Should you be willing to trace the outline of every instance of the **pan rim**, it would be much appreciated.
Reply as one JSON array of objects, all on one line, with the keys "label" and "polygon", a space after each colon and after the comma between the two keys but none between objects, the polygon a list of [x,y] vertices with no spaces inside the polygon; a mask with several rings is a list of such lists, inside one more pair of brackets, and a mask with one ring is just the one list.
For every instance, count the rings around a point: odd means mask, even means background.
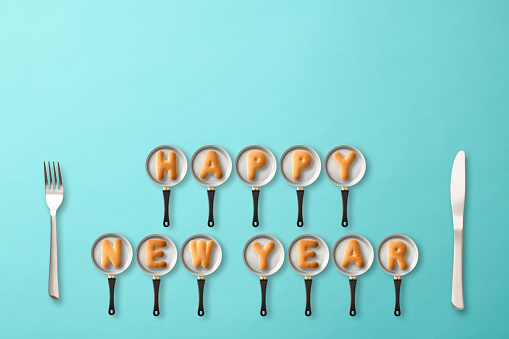
[{"label": "pan rim", "polygon": [[[357,277],[367,272],[371,267],[374,260],[374,252],[373,247],[369,241],[364,237],[358,234],[349,234],[344,236],[337,240],[332,249],[331,253],[331,257],[334,264],[339,271],[343,274],[349,276],[353,276]],[[349,238],[354,238],[355,240],[361,239],[362,242],[367,243],[370,250],[370,258],[369,263],[362,268],[360,273],[353,275],[349,274],[337,261],[335,255],[340,243],[344,241]],[[356,239],[355,238],[360,238]]]},{"label": "pan rim", "polygon": [[[94,242],[91,249],[91,256],[92,262],[97,269],[102,273],[110,275],[117,275],[123,272],[131,265],[132,259],[133,254],[131,245],[129,241],[123,236],[117,233],[105,233],[97,238]],[[121,266],[120,268],[116,268],[110,271],[106,270],[100,265],[98,265],[94,257],[94,250],[100,241],[107,237],[117,237],[121,240],[123,245],[125,245],[128,250],[126,264]]]},{"label": "pan rim", "polygon": [[[250,145],[243,148],[236,156],[234,166],[236,174],[240,181],[247,185],[251,187],[260,187],[264,186],[270,182],[274,177],[277,170],[278,164],[274,155],[269,149],[263,146],[259,145]],[[255,183],[256,182],[244,179],[240,173],[239,164],[240,157],[247,151],[252,148],[257,148],[262,149],[267,156],[272,159],[273,163],[274,163],[274,167],[270,174],[268,178],[261,182]]]},{"label": "pan rim", "polygon": [[[328,179],[335,185],[341,187],[350,187],[358,183],[362,179],[365,174],[366,168],[366,161],[364,155],[356,147],[349,145],[338,145],[331,149],[327,154],[324,160],[324,171]],[[347,183],[338,181],[330,174],[328,168],[327,170],[327,165],[330,159],[337,150],[342,148],[351,149],[357,154],[362,161],[361,172],[355,179]]]},{"label": "pan rim", "polygon": [[[285,253],[284,248],[279,240],[274,236],[267,234],[259,234],[252,237],[245,243],[242,254],[244,264],[250,272],[258,276],[269,276],[274,274],[278,272],[282,266],[284,262],[285,257]],[[256,239],[261,237],[270,238],[276,245],[276,246],[280,248],[282,254],[276,267],[267,273],[254,270],[248,263],[246,259],[246,255],[248,248],[248,244],[252,243]],[[259,274],[264,273],[266,274]]]},{"label": "pan rim", "polygon": [[[171,145],[161,145],[154,148],[149,154],[146,159],[145,166],[146,172],[150,180],[159,186],[164,187],[173,187],[179,183],[183,180],[187,173],[187,159],[184,153],[180,149],[175,146]],[[181,177],[176,179],[177,180],[172,181],[171,185],[167,185],[158,180],[152,176],[150,172],[149,165],[150,160],[154,154],[158,151],[163,149],[167,149],[173,151],[177,154],[184,159],[184,170]]]},{"label": "pan rim", "polygon": [[[401,234],[391,234],[393,235],[386,236],[379,244],[377,248],[377,252],[376,254],[378,263],[380,267],[386,273],[394,277],[398,276],[403,276],[409,273],[414,269],[417,264],[419,255],[417,246],[413,240],[409,237],[405,235]],[[381,254],[382,246],[392,238],[401,238],[407,241],[415,250],[415,259],[412,266],[406,269],[406,271],[401,274],[397,275],[393,274],[396,272],[391,271],[384,266],[381,261]]]},{"label": "pan rim", "polygon": [[[287,258],[288,262],[294,271],[299,274],[303,276],[314,276],[322,272],[326,267],[328,263],[330,254],[328,247],[325,241],[320,237],[316,235],[312,234],[303,234],[298,236],[292,241],[288,247],[287,252]],[[323,245],[325,251],[324,256],[324,261],[322,266],[318,269],[314,269],[314,272],[305,272],[301,271],[301,269],[297,267],[292,263],[291,258],[290,252],[297,242],[306,237],[313,238],[317,241]]]},{"label": "pan rim", "polygon": [[[181,263],[187,271],[193,275],[198,276],[205,276],[209,275],[213,273],[217,270],[221,263],[222,259],[222,251],[220,246],[216,239],[206,234],[195,234],[186,239],[183,243],[180,249],[180,259]],[[184,250],[186,246],[190,241],[200,237],[215,241],[214,242],[215,244],[214,250],[218,250],[218,257],[217,264],[214,269],[209,268],[206,272],[198,272],[194,270],[185,263],[184,258]]]},{"label": "pan rim", "polygon": [[[306,145],[294,145],[285,150],[281,156],[279,162],[279,169],[282,176],[285,181],[291,185],[295,187],[305,187],[310,185],[315,182],[318,178],[320,174],[322,165],[321,160],[317,152],[312,148]],[[283,162],[290,152],[299,148],[305,149],[314,155],[318,162],[317,170],[314,176],[310,179],[305,182],[296,182],[285,174],[283,168]]]},{"label": "pan rim", "polygon": [[[189,166],[190,166],[190,171],[194,179],[200,184],[207,187],[216,187],[224,183],[229,177],[231,173],[232,165],[231,157],[226,150],[219,146],[215,145],[204,145],[196,150],[193,154],[191,158]],[[196,174],[193,168],[193,165],[196,160],[197,155],[206,148],[211,148],[215,150],[220,152],[227,160],[228,165],[226,171],[223,172],[223,177],[216,183],[207,183]]]},{"label": "pan rim", "polygon": [[[176,246],[172,240],[168,237],[161,234],[152,234],[143,238],[138,244],[135,251],[135,259],[140,269],[144,272],[152,276],[160,276],[164,275],[168,273],[175,267],[177,260],[178,252]],[[152,272],[145,268],[140,262],[138,255],[141,249],[141,245],[151,238],[163,238],[168,244],[171,250],[175,256],[171,263],[169,263],[165,270],[161,270],[160,272]],[[154,273],[159,273],[155,275]]]}]

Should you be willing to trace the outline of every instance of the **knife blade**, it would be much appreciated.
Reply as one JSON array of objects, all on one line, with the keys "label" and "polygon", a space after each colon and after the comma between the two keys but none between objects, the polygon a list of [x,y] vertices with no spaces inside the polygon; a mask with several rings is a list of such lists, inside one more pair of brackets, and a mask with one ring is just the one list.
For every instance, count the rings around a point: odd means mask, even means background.
[{"label": "knife blade", "polygon": [[459,151],[456,156],[453,165],[451,177],[451,184],[450,188],[452,213],[453,219],[453,259],[452,282],[451,302],[454,307],[459,310],[464,310],[463,285],[462,267],[463,227],[465,192],[465,152]]}]

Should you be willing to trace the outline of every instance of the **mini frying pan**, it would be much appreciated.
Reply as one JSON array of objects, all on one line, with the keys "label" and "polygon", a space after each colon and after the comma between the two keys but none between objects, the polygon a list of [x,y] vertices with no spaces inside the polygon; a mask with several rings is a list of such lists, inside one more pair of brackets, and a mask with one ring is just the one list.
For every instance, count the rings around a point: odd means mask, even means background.
[{"label": "mini frying pan", "polygon": [[[374,251],[369,241],[360,235],[352,234],[341,237],[335,244],[332,250],[332,260],[337,269],[342,273],[349,276],[351,302],[349,314],[352,316],[356,316],[355,297],[355,293],[357,281],[357,276],[358,276],[366,272],[372,264],[374,256]],[[345,252],[347,245],[350,240],[357,240],[361,250],[364,261],[364,266],[360,268],[354,263],[350,263],[346,268],[342,267],[341,264],[343,257],[347,255]]]},{"label": "mini frying pan", "polygon": [[[202,184],[208,188],[209,215],[208,222],[208,227],[214,227],[214,222],[213,207],[215,191],[215,187],[220,185],[226,181],[230,175],[232,167],[231,159],[228,153],[221,147],[213,145],[207,145],[198,149],[192,156],[190,164],[190,168],[192,175],[198,183]],[[222,178],[218,179],[213,174],[209,174],[206,178],[202,179],[199,175],[206,155],[208,151],[215,151],[217,154],[223,174]]]},{"label": "mini frying pan", "polygon": [[[198,234],[190,237],[184,242],[180,250],[180,259],[182,264],[186,270],[197,277],[199,293],[199,299],[198,316],[204,316],[203,296],[205,281],[205,276],[214,272],[220,265],[222,257],[222,252],[219,244],[213,237],[203,234]],[[189,244],[193,240],[197,242],[200,240],[208,241],[210,240],[214,241],[214,246],[209,267],[204,269],[203,265],[196,269],[193,265],[191,252]]]},{"label": "mini frying pan", "polygon": [[[277,272],[281,267],[284,261],[284,248],[278,239],[273,236],[266,234],[260,234],[249,239],[245,245],[243,251],[243,259],[244,263],[249,270],[256,275],[260,276],[261,296],[261,303],[260,316],[267,316],[266,299],[266,289],[268,280],[267,277]],[[270,242],[274,242],[275,246],[268,258],[268,269],[262,270],[259,265],[259,257],[251,245],[256,242],[257,242],[264,247]]]},{"label": "mini frying pan", "polygon": [[[169,202],[171,190],[170,191],[171,186],[178,184],[185,176],[187,171],[187,161],[183,152],[175,146],[167,145],[163,145],[155,148],[150,152],[146,160],[145,167],[147,174],[152,182],[163,187],[164,209],[164,213],[163,226],[167,227],[170,225],[169,214]],[[163,151],[165,156],[165,160],[167,160],[169,152],[175,152],[177,157],[177,178],[174,180],[169,179],[167,171],[165,171],[163,180],[157,180],[156,171],[156,155],[158,151]]]},{"label": "mini frying pan", "polygon": [[[109,308],[108,312],[111,316],[115,314],[114,299],[114,291],[116,279],[115,276],[121,273],[128,268],[132,260],[132,249],[128,240],[119,234],[115,233],[106,233],[96,239],[92,246],[91,253],[91,258],[94,265],[100,272],[108,274],[109,294]],[[108,240],[113,245],[115,239],[120,239],[122,243],[122,257],[121,266],[117,268],[110,262],[108,267],[104,268],[101,264],[101,245],[103,240]]]},{"label": "mini frying pan", "polygon": [[[341,191],[343,206],[343,215],[341,224],[344,228],[348,226],[347,208],[347,204],[349,191],[348,187],[352,186],[361,180],[364,175],[366,167],[365,159],[362,153],[355,147],[348,145],[341,145],[333,148],[326,156],[324,162],[324,170],[329,180],[334,184],[341,187]],[[349,178],[343,181],[340,177],[340,168],[333,156],[337,151],[345,157],[351,152],[355,152],[356,157],[349,168]]]},{"label": "mini frying pan", "polygon": [[[176,263],[177,259],[177,249],[174,243],[166,236],[158,234],[154,234],[146,237],[141,240],[136,249],[135,256],[137,263],[142,271],[152,276],[153,276],[154,300],[153,316],[159,316],[160,312],[159,307],[159,297],[160,277],[172,270]],[[159,268],[150,268],[147,264],[147,240],[162,240],[166,242],[166,247],[157,247],[153,250],[158,250],[163,251],[164,255],[154,259],[157,261],[165,262],[167,267]]]},{"label": "mini frying pan", "polygon": [[[258,188],[270,182],[274,176],[277,168],[277,162],[272,152],[263,146],[257,145],[252,145],[247,147],[246,147],[240,151],[235,160],[235,171],[240,180],[245,184],[252,187],[253,207],[253,219],[252,224],[255,228],[259,226],[258,213],[258,202],[260,191]],[[261,151],[266,155],[267,161],[264,167],[256,170],[256,177],[252,180],[248,179],[247,170],[247,156],[250,151]]]},{"label": "mini frying pan", "polygon": [[[305,316],[311,316],[311,294],[312,276],[316,275],[322,271],[327,265],[329,258],[329,251],[325,242],[318,236],[310,234],[305,234],[299,236],[293,240],[288,248],[288,261],[293,270],[299,274],[303,275],[305,277],[306,297],[306,301]],[[301,268],[298,264],[298,242],[301,240],[314,240],[318,242],[318,247],[314,248],[308,248],[308,249],[316,252],[315,257],[309,259],[308,261],[316,261],[320,265],[316,268]]]},{"label": "mini frying pan", "polygon": [[[400,296],[401,276],[408,274],[415,268],[418,260],[418,250],[416,245],[412,239],[404,235],[399,234],[395,234],[384,238],[377,248],[377,260],[383,271],[390,275],[394,276],[395,294],[396,301],[395,302],[394,316],[401,316],[400,303]],[[389,241],[402,241],[407,246],[407,252],[405,258],[408,266],[406,270],[402,270],[397,263],[394,270],[389,270],[387,263],[387,249]]]},{"label": "mini frying pan", "polygon": [[[287,149],[281,156],[279,165],[281,174],[284,180],[297,188],[298,208],[298,213],[297,226],[300,227],[304,226],[302,211],[304,192],[304,187],[313,183],[319,176],[321,168],[321,161],[316,151],[309,147],[304,145],[296,145]],[[293,152],[301,150],[306,151],[311,154],[312,161],[309,167],[302,170],[300,180],[294,180],[292,176],[292,156]]]}]

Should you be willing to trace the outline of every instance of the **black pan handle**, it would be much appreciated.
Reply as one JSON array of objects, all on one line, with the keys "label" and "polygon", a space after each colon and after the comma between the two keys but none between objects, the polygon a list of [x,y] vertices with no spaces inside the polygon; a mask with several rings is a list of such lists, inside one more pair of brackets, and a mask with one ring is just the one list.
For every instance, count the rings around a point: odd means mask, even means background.
[{"label": "black pan handle", "polygon": [[164,207],[164,216],[163,225],[164,227],[168,227],[170,225],[169,214],[169,205],[170,193],[171,193],[170,189],[163,189]]},{"label": "black pan handle", "polygon": [[203,316],[204,315],[203,296],[205,281],[205,279],[200,279],[200,278],[196,281],[198,282],[199,296],[199,303],[198,312],[197,312],[199,316]]},{"label": "black pan handle", "polygon": [[258,211],[258,203],[260,191],[258,189],[254,189],[252,190],[253,204],[253,218],[252,225],[253,227],[257,227],[259,226]]},{"label": "black pan handle", "polygon": [[302,227],[304,224],[302,212],[303,203],[304,191],[303,189],[297,189],[298,207],[298,214],[297,225],[298,227]]},{"label": "black pan handle", "polygon": [[116,279],[115,277],[110,277],[108,278],[109,290],[109,298],[110,296],[109,304],[109,308],[108,312],[110,315],[114,315],[115,314],[114,299],[114,291]]},{"label": "black pan handle", "polygon": [[160,315],[159,304],[159,293],[160,279],[153,279],[154,295],[154,305],[153,314],[154,316],[158,316]]},{"label": "black pan handle", "polygon": [[350,279],[349,281],[350,285],[351,303],[350,308],[350,312],[349,312],[351,316],[355,316],[356,315],[355,298],[355,293],[357,281],[357,279]]},{"label": "black pan handle", "polygon": [[307,316],[311,316],[312,312],[311,311],[311,291],[312,279],[305,279],[306,293],[306,304],[305,315]]},{"label": "black pan handle", "polygon": [[213,208],[215,191],[214,189],[210,189],[207,191],[208,195],[209,210],[208,225],[209,227],[213,227],[214,225],[214,221]]},{"label": "black pan handle", "polygon": [[347,209],[347,205],[349,190],[347,189],[343,189],[341,192],[342,197],[343,209],[343,214],[342,221],[341,223],[343,227],[347,227],[348,225]]},{"label": "black pan handle", "polygon": [[396,300],[395,301],[395,307],[394,314],[395,316],[399,316],[401,315],[400,304],[400,293],[401,279],[394,279],[395,293]]},{"label": "black pan handle", "polygon": [[265,316],[267,315],[266,302],[266,289],[268,280],[266,278],[262,279],[264,278],[260,279],[261,293],[261,305],[260,314],[261,316]]}]

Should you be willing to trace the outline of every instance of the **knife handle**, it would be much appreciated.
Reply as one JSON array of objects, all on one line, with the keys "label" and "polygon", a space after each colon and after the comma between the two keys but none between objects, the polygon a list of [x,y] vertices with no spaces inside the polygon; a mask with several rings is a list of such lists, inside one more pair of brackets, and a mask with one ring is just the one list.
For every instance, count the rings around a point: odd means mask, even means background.
[{"label": "knife handle", "polygon": [[463,231],[454,231],[453,240],[454,249],[453,252],[453,266],[452,283],[452,287],[451,300],[454,307],[459,310],[463,310],[464,308],[463,290],[462,267],[462,258],[463,236]]}]

